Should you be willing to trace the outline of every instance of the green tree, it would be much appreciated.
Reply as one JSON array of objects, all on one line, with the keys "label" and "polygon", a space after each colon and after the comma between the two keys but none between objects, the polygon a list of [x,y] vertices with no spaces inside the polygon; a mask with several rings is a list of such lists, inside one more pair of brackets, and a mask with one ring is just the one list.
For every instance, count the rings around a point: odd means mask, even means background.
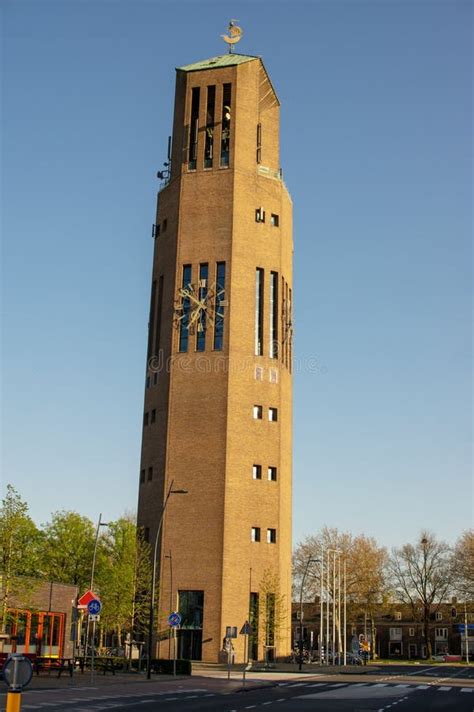
[{"label": "green tree", "polygon": [[454,547],[453,566],[453,587],[463,600],[470,602],[474,601],[474,529],[464,531],[458,539]]},{"label": "green tree", "polygon": [[253,638],[256,634],[258,640],[264,647],[265,655],[265,659],[271,659],[270,655],[279,649],[288,619],[288,614],[286,596],[281,593],[280,579],[276,573],[270,569],[266,569],[258,586],[259,595],[258,602],[258,617],[255,616],[255,612],[251,612],[251,617],[254,621],[258,620],[258,632],[254,631]]},{"label": "green tree", "polygon": [[3,633],[7,622],[7,611],[14,598],[22,598],[25,603],[27,590],[31,590],[31,584],[25,581],[23,577],[37,576],[41,537],[40,533],[28,513],[28,506],[12,485],[8,484],[6,494],[0,509],[0,580],[1,596],[0,627]]},{"label": "green tree", "polygon": [[151,563],[149,546],[138,534],[134,518],[126,516],[108,525],[108,530],[101,538],[102,561],[98,570],[96,579],[103,606],[101,617],[101,625],[103,629],[115,633],[117,646],[121,647],[127,634],[142,633],[149,614],[149,596],[138,595],[143,591],[150,592],[151,582]]},{"label": "green tree", "polygon": [[438,541],[431,532],[423,531],[420,536],[419,540],[415,545],[406,544],[399,549],[394,549],[390,561],[389,566],[392,582],[396,597],[402,602],[410,605],[414,619],[422,622],[427,649],[428,657],[432,656],[432,648],[429,633],[429,626],[431,614],[435,614],[441,603],[445,601],[452,584],[452,577],[453,573],[451,548],[444,542]]},{"label": "green tree", "polygon": [[[90,583],[92,563],[95,540],[95,526],[88,518],[71,511],[60,511],[54,513],[50,522],[43,526],[44,540],[42,570],[49,579],[77,585],[80,594],[87,589]],[[97,568],[100,566],[100,553],[98,552]]]}]

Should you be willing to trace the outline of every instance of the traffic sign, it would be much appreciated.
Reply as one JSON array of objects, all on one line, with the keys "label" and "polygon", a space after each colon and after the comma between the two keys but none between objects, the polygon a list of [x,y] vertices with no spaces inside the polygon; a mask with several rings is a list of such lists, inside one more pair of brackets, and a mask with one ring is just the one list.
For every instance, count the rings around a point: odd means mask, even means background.
[{"label": "traffic sign", "polygon": [[87,590],[78,600],[78,606],[76,606],[80,609],[87,609],[87,605],[91,600],[95,599],[99,599],[99,597],[96,593],[91,590]]},{"label": "traffic sign", "polygon": [[172,627],[177,627],[181,624],[182,618],[179,612],[173,612],[169,615],[168,620],[168,624]]},{"label": "traffic sign", "polygon": [[13,692],[19,692],[28,685],[31,680],[33,672],[32,662],[28,658],[21,654],[12,654],[7,659],[3,667],[3,678],[9,688]]},{"label": "traffic sign", "polygon": [[89,622],[99,622],[100,620],[100,615],[98,614],[89,615]]},{"label": "traffic sign", "polygon": [[101,601],[98,599],[91,599],[87,604],[87,609],[89,614],[92,615],[99,615],[101,611],[102,607]]},{"label": "traffic sign", "polygon": [[253,629],[249,621],[245,621],[245,622],[240,631],[241,636],[242,635],[252,635],[253,633]]}]

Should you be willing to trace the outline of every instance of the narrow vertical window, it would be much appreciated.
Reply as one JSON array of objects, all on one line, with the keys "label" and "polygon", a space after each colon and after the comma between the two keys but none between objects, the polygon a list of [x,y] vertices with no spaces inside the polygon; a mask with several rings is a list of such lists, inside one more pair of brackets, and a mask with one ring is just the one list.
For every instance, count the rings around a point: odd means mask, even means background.
[{"label": "narrow vertical window", "polygon": [[256,150],[256,160],[257,164],[261,164],[261,148],[262,128],[261,124],[260,122],[257,126]]},{"label": "narrow vertical window", "polygon": [[[288,364],[289,372],[292,373],[292,339],[290,334],[288,341]],[[288,305],[289,317],[290,323],[292,323],[292,291],[290,287],[288,290],[288,297],[289,307]]]},{"label": "narrow vertical window", "polygon": [[259,594],[256,592],[251,592],[249,598],[249,621],[252,627],[252,632],[249,637],[249,658],[256,661],[258,658],[259,623]]},{"label": "narrow vertical window", "polygon": [[[201,309],[199,315],[197,323],[197,328],[196,351],[204,351],[205,349],[206,330],[207,326],[205,309]],[[198,292],[200,302],[202,302],[206,299],[208,290],[208,263],[204,263],[200,264]]]},{"label": "narrow vertical window", "polygon": [[190,127],[189,158],[188,162],[190,171],[196,169],[197,161],[198,134],[199,128],[199,110],[200,88],[195,86],[192,90],[191,110]]},{"label": "narrow vertical window", "polygon": [[215,94],[216,87],[213,85],[207,87],[207,101],[206,124],[205,144],[204,161],[204,168],[212,168],[213,162],[214,131],[215,115]]},{"label": "narrow vertical window", "polygon": [[162,313],[163,301],[163,283],[164,277],[161,275],[158,282],[158,287],[156,317],[155,344],[154,351],[154,355],[158,355],[160,350],[161,332]]},{"label": "narrow vertical window", "polygon": [[224,84],[223,87],[222,122],[221,145],[220,167],[229,167],[230,145],[231,117],[231,84]]},{"label": "narrow vertical window", "polygon": [[261,268],[256,268],[256,282],[255,305],[255,355],[263,355],[263,299],[264,277],[264,270]]},{"label": "narrow vertical window", "polygon": [[225,307],[227,303],[225,299],[225,262],[218,262],[216,268],[216,283],[215,306],[214,342],[214,350],[223,350],[224,332],[224,325]]},{"label": "narrow vertical window", "polygon": [[[183,311],[182,317],[180,323],[179,346],[179,352],[185,352],[188,350],[189,329],[189,322],[190,302],[189,298],[184,298],[182,303]],[[183,269],[182,288],[189,288],[192,277],[192,269],[191,265],[184,265]]]},{"label": "narrow vertical window", "polygon": [[153,346],[155,323],[155,312],[156,290],[156,280],[153,280],[152,285],[150,301],[148,332],[147,360],[147,365],[153,354]]},{"label": "narrow vertical window", "polygon": [[269,315],[270,319],[269,340],[269,356],[272,358],[278,358],[278,273],[272,271],[270,274],[270,311]]}]

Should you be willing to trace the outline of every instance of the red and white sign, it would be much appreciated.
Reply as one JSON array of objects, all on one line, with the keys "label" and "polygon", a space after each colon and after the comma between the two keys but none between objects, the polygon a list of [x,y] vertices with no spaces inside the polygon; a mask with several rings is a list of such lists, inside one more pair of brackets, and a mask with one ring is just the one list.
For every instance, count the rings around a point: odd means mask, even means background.
[{"label": "red and white sign", "polygon": [[77,608],[80,609],[87,609],[88,603],[93,600],[96,599],[100,600],[100,598],[97,594],[90,590],[88,590],[78,599],[78,603]]}]

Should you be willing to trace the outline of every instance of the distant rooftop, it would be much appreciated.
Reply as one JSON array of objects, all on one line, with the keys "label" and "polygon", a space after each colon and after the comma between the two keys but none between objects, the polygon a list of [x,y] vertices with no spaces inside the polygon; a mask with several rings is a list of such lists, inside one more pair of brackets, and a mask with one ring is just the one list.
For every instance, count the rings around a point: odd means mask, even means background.
[{"label": "distant rooftop", "polygon": [[233,66],[237,65],[260,58],[255,56],[244,55],[235,53],[229,53],[219,56],[207,59],[191,64],[177,68],[178,70],[187,72]]}]

